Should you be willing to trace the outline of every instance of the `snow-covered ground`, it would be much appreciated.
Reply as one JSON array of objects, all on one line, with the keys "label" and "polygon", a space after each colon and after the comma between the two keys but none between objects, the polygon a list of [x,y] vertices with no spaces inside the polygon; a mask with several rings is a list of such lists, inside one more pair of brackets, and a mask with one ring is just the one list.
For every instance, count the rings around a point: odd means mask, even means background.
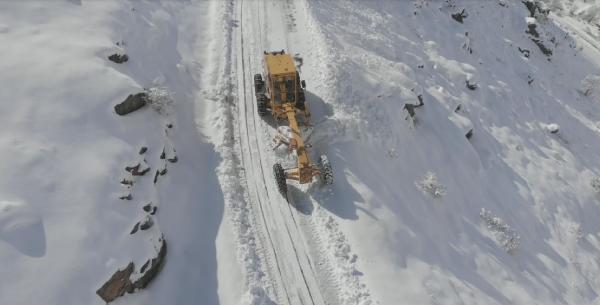
[{"label": "snow-covered ground", "polygon": [[[157,240],[163,235],[169,244],[165,267],[148,289],[119,298],[113,304],[600,304],[600,162],[600,5],[594,1],[541,1],[533,13],[520,1],[501,0],[393,1],[241,0],[221,1],[4,1],[0,6],[0,117],[5,127],[0,133],[1,172],[0,187],[0,304],[104,304],[94,292],[118,269],[133,261],[137,268],[157,253]],[[325,152],[333,164],[335,183],[332,187],[290,185],[288,202],[277,191],[271,169],[273,162],[294,163],[284,150],[272,150],[273,123],[256,115],[252,75],[261,72],[261,51],[286,49],[297,57],[315,124],[309,139],[314,157]],[[117,116],[112,107],[130,95],[150,88],[173,97],[167,108],[147,107],[125,116]],[[132,176],[124,167],[138,165],[151,168],[145,176]],[[129,61],[120,65],[106,59],[116,52],[128,53]],[[135,224],[150,217],[153,227],[130,234]],[[414,109],[416,120],[407,119],[406,103],[417,105],[421,99],[425,105]],[[142,209],[150,202],[158,208],[153,216]],[[464,11],[462,24],[450,16]]]}]

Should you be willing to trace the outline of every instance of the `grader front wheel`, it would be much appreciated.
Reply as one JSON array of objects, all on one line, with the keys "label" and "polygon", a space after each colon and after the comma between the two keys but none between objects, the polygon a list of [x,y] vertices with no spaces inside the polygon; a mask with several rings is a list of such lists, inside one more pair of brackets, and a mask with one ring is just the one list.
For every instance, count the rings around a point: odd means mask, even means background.
[{"label": "grader front wheel", "polygon": [[287,185],[285,172],[281,164],[277,163],[273,165],[273,168],[274,174],[278,190],[284,197],[287,197]]}]

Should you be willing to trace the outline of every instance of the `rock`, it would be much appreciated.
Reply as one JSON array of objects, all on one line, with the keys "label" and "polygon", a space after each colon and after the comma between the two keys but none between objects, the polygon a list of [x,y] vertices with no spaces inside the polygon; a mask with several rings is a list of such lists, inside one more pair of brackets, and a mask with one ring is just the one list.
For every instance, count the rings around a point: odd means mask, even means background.
[{"label": "rock", "polygon": [[143,265],[140,270],[140,273],[144,273],[149,265],[150,264],[150,260],[147,260]]},{"label": "rock", "polygon": [[132,200],[132,195],[130,194],[126,194],[128,195],[123,195],[119,197],[119,199],[124,200]]},{"label": "rock", "polygon": [[114,62],[118,64],[120,64],[128,61],[129,58],[127,54],[120,54],[116,53],[111,55],[108,57],[109,60]]},{"label": "rock", "polygon": [[149,203],[145,205],[141,208],[146,212],[150,212],[151,211],[153,206],[152,207],[152,203]]},{"label": "rock", "polygon": [[166,261],[167,247],[166,241],[162,235],[159,239],[160,244],[160,249],[156,257],[145,262],[140,271],[143,275],[132,283],[131,276],[134,272],[135,266],[133,262],[130,262],[124,270],[115,272],[111,278],[96,291],[97,295],[99,296],[107,303],[111,302],[127,293],[131,294],[137,289],[143,289],[147,287],[162,269]]},{"label": "rock", "polygon": [[147,147],[144,146],[140,148],[139,155],[141,155],[147,152]]},{"label": "rock", "polygon": [[154,181],[154,185],[155,183],[156,185],[158,178],[160,172],[157,170],[155,173]]},{"label": "rock", "polygon": [[155,214],[157,210],[157,206],[154,206],[150,203],[149,203],[144,206],[143,205],[143,210],[151,215],[153,215]]},{"label": "rock", "polygon": [[163,150],[160,156],[160,159],[165,159],[166,157],[165,148],[163,148]]},{"label": "rock", "polygon": [[131,282],[129,277],[133,273],[134,269],[134,263],[130,262],[128,266],[123,270],[117,270],[109,280],[96,291],[97,295],[99,296],[107,303],[111,302],[123,295],[127,292],[130,293],[134,291],[134,286]]},{"label": "rock", "polygon": [[156,257],[150,260],[150,266],[146,272],[137,280],[133,283],[133,287],[138,289],[142,289],[148,286],[148,285],[157,275],[162,269],[165,263],[165,259],[167,252],[167,248],[166,241],[163,236],[160,238],[161,246],[159,252]]},{"label": "rock", "polygon": [[527,28],[526,33],[531,35],[536,38],[539,38],[540,36],[539,32],[537,32],[537,25],[534,23],[529,23],[528,26],[528,30]]},{"label": "rock", "polygon": [[419,100],[419,104],[415,105],[406,103],[403,108],[403,109],[407,111],[410,117],[410,118],[414,119],[414,118],[416,114],[414,110],[415,109],[424,105],[424,104],[421,97]]},{"label": "rock", "polygon": [[130,167],[128,166],[124,169],[129,172],[134,176],[141,176],[145,175],[149,170],[150,172],[150,167],[146,166],[142,167],[139,163],[137,165]]},{"label": "rock", "polygon": [[168,161],[172,163],[176,163],[178,161],[178,157],[176,155],[172,158],[167,159]]},{"label": "rock", "polygon": [[167,168],[166,167],[162,169],[161,169],[159,173],[161,175],[159,176],[164,176],[167,172]]},{"label": "rock", "polygon": [[142,92],[134,95],[130,95],[121,103],[115,106],[114,108],[117,114],[121,115],[125,115],[137,110],[141,108],[146,105],[148,101],[146,93]]},{"label": "rock", "polygon": [[153,221],[151,217],[147,216],[140,224],[139,228],[140,228],[141,231],[146,230],[152,227],[153,225]]},{"label": "rock", "polygon": [[136,233],[138,231],[140,224],[140,222],[137,222],[134,226],[130,233],[131,235]]},{"label": "rock", "polygon": [[476,83],[472,83],[468,80],[466,80],[466,87],[471,90],[476,90],[478,86]]},{"label": "rock", "polygon": [[470,129],[465,135],[467,139],[471,139],[471,138],[473,134],[473,129]]},{"label": "rock", "polygon": [[546,125],[546,129],[551,133],[554,134],[558,133],[560,128],[558,124],[552,123],[554,124],[550,124]]},{"label": "rock", "polygon": [[460,13],[451,14],[451,17],[458,22],[463,23],[463,21],[468,15],[465,10],[464,8]]},{"label": "rock", "polygon": [[521,49],[523,48],[518,47],[518,50],[522,53],[524,57],[529,58],[530,56],[530,50],[526,49]]},{"label": "rock", "polygon": [[553,51],[545,46],[541,40],[532,38],[531,39],[538,47],[543,54],[547,56],[551,56],[553,55]]},{"label": "rock", "polygon": [[130,186],[134,184],[134,181],[133,180],[129,180],[124,178],[120,183],[124,185],[130,185]]}]

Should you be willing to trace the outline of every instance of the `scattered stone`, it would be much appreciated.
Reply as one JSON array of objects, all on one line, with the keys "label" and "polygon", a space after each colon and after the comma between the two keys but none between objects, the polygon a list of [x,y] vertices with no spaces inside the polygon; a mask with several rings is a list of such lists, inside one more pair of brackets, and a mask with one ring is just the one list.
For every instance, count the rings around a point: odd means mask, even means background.
[{"label": "scattered stone", "polygon": [[109,280],[96,291],[97,295],[101,298],[107,303],[111,302],[121,296],[125,294],[125,292],[131,293],[134,291],[134,287],[131,282],[129,277],[133,273],[134,269],[134,263],[130,262],[127,267],[123,270],[117,270]]},{"label": "scattered stone", "polygon": [[518,50],[522,53],[524,57],[529,58],[530,56],[530,50],[526,49],[521,49],[523,48],[518,47]]},{"label": "scattered stone", "polygon": [[405,104],[403,108],[405,110],[408,112],[410,118],[413,119],[414,119],[416,114],[414,109],[415,109],[424,105],[424,104],[421,97],[419,100],[419,104],[415,105],[406,103]]},{"label": "scattered stone", "polygon": [[149,203],[144,206],[143,205],[143,210],[151,215],[155,215],[155,214],[157,211],[157,206],[152,205],[152,203]]},{"label": "scattered stone", "polygon": [[145,175],[149,170],[150,172],[150,167],[148,166],[147,165],[142,167],[141,164],[138,163],[138,164],[132,167],[127,166],[125,169],[125,170],[129,172],[134,176],[141,176]]},{"label": "scattered stone", "polygon": [[109,60],[114,62],[118,64],[120,64],[128,61],[129,58],[127,54],[120,54],[116,53],[111,55],[108,57]]},{"label": "scattered stone", "polygon": [[137,222],[134,226],[132,230],[130,232],[131,235],[136,233],[138,231],[140,224],[140,222]]},{"label": "scattered stone", "polygon": [[155,172],[154,183],[155,184],[156,184],[158,179],[158,177],[160,173],[158,170]]},{"label": "scattered stone", "polygon": [[168,161],[172,163],[176,163],[178,161],[178,157],[176,155],[172,158],[167,159]]},{"label": "scattered stone", "polygon": [[140,148],[139,155],[141,155],[147,152],[147,147],[144,146]]},{"label": "scattered stone", "polygon": [[173,124],[170,123],[165,126],[169,129],[171,129],[173,126]]},{"label": "scattered stone", "polygon": [[551,56],[553,55],[553,51],[545,46],[541,40],[532,38],[531,40],[535,43],[543,54],[547,56]]},{"label": "scattered stone", "polygon": [[530,17],[538,17],[540,13],[543,16],[548,16],[550,9],[542,7],[543,4],[537,1],[533,0],[523,0],[522,2],[526,7],[530,13]]},{"label": "scattered stone", "polygon": [[152,203],[149,203],[145,205],[141,208],[146,212],[150,212],[152,209]]},{"label": "scattered stone", "polygon": [[554,124],[550,124],[546,125],[546,129],[551,133],[554,134],[558,133],[560,128],[558,124],[552,123]]},{"label": "scattered stone", "polygon": [[471,139],[471,138],[473,134],[473,129],[469,129],[469,130],[465,135],[467,139]]},{"label": "scattered stone", "polygon": [[540,36],[539,32],[537,30],[537,25],[534,23],[528,23],[528,30],[527,28],[526,33],[531,35],[536,38],[539,38]]},{"label": "scattered stone", "polygon": [[146,93],[141,92],[134,95],[130,95],[121,103],[115,106],[114,108],[117,114],[121,115],[125,115],[137,110],[145,106],[148,102]]},{"label": "scattered stone", "polygon": [[128,185],[132,186],[134,183],[134,181],[133,180],[129,180],[124,178],[120,183],[124,185]]},{"label": "scattered stone", "polygon": [[451,17],[455,20],[460,23],[463,23],[463,21],[468,15],[465,10],[464,8],[460,13],[451,14]]},{"label": "scattered stone", "polygon": [[165,159],[166,157],[165,148],[163,148],[163,150],[160,156],[160,159]]},{"label": "scattered stone", "polygon": [[131,194],[126,194],[128,195],[123,195],[119,197],[119,199],[124,200],[132,200],[132,198],[133,198]]},{"label": "scattered stone", "polygon": [[141,231],[146,230],[152,227],[153,225],[153,221],[151,217],[147,216],[140,224],[139,228],[140,228]]},{"label": "scattered stone", "polygon": [[163,176],[167,173],[167,169],[165,166],[164,168],[160,170],[159,174],[161,175],[159,176]]},{"label": "scattered stone", "polygon": [[478,86],[476,83],[471,83],[470,80],[466,80],[466,87],[471,90],[476,90]]}]

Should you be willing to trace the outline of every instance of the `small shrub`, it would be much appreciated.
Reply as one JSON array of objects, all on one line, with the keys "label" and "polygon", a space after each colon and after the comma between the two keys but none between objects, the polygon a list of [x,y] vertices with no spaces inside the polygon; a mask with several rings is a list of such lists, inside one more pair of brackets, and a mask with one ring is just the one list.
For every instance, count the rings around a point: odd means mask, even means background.
[{"label": "small shrub", "polygon": [[494,236],[498,244],[508,253],[512,253],[519,247],[520,243],[520,237],[516,231],[515,231],[499,217],[495,216],[489,211],[482,209],[480,213],[480,216],[484,221],[488,229]]},{"label": "small shrub", "polygon": [[591,183],[590,183],[595,192],[600,193],[600,176],[596,176],[591,179]]},{"label": "small shrub", "polygon": [[432,172],[427,172],[423,178],[419,181],[416,181],[415,184],[418,189],[426,195],[429,195],[435,198],[439,198],[443,197],[446,193],[446,189],[444,185],[440,184],[436,175]]},{"label": "small shrub", "polygon": [[153,109],[162,115],[167,115],[171,113],[174,102],[173,98],[170,92],[166,88],[160,87],[153,87],[147,90],[147,102],[150,106]]}]

